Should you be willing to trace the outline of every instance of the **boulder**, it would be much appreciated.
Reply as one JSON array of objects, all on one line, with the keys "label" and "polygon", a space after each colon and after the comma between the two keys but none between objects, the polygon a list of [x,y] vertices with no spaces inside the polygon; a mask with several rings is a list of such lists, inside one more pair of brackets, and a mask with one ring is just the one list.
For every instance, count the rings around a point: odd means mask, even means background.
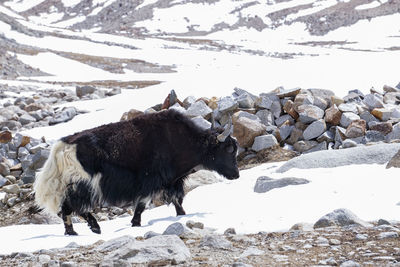
[{"label": "boulder", "polygon": [[249,147],[253,144],[255,137],[259,136],[265,133],[266,129],[266,126],[257,121],[255,121],[245,117],[240,117],[237,121],[233,123],[234,127],[233,135],[237,140],[240,146],[243,147]]},{"label": "boulder", "polygon": [[262,124],[267,125],[274,125],[274,116],[272,112],[268,110],[264,109],[259,111],[255,114],[260,120]]},{"label": "boulder", "polygon": [[214,249],[219,249],[228,250],[233,248],[232,243],[225,238],[225,237],[218,235],[208,235],[204,236],[200,242],[199,248],[200,247],[208,247]]},{"label": "boulder", "polygon": [[247,109],[252,108],[255,106],[255,102],[253,98],[250,94],[246,93],[242,93],[237,99],[237,103],[238,101],[239,108],[243,108]]},{"label": "boulder", "polygon": [[298,107],[299,119],[302,123],[306,123],[307,124],[317,120],[322,119],[324,115],[324,111],[318,107],[313,105],[302,105]]},{"label": "boulder", "polygon": [[200,116],[206,119],[208,119],[210,116],[212,112],[212,109],[208,107],[204,101],[200,100],[192,104],[186,111],[186,115],[190,117],[195,117]]},{"label": "boulder", "polygon": [[205,119],[201,116],[196,116],[198,117],[195,117],[191,119],[196,125],[205,130],[208,129],[210,129],[212,125],[211,124],[210,122]]},{"label": "boulder", "polygon": [[36,119],[32,116],[28,114],[23,114],[23,115],[19,117],[19,122],[23,125],[30,124],[28,123],[36,122]]},{"label": "boulder", "polygon": [[346,137],[350,138],[354,138],[362,136],[364,136],[366,132],[366,121],[364,120],[353,120],[347,128],[345,133]]},{"label": "boulder", "polygon": [[143,114],[143,112],[135,109],[132,109],[127,112],[123,113],[123,115],[121,117],[120,121],[133,119],[134,118],[138,116]]},{"label": "boulder", "polygon": [[382,96],[380,96],[373,94],[367,94],[364,99],[363,101],[366,106],[371,110],[375,109],[376,108],[383,108],[384,106],[383,99],[382,101]]},{"label": "boulder", "polygon": [[381,121],[385,121],[389,120],[392,112],[390,109],[386,108],[376,108],[372,110],[371,114]]},{"label": "boulder", "polygon": [[94,87],[90,86],[76,86],[76,95],[81,98],[82,96],[94,93],[97,90]]},{"label": "boulder", "polygon": [[75,107],[66,107],[68,108],[64,108],[61,112],[56,114],[51,120],[50,118],[49,125],[59,124],[58,123],[66,122],[71,120],[77,115],[77,111]]},{"label": "boulder", "polygon": [[285,187],[291,185],[298,185],[305,184],[309,183],[309,181],[305,179],[301,178],[291,177],[286,178],[274,179],[264,176],[258,178],[254,187],[254,192],[259,193],[264,193],[276,188],[280,188]]},{"label": "boulder", "polygon": [[271,109],[273,102],[268,96],[260,96],[255,102],[255,106],[260,109]]},{"label": "boulder", "polygon": [[218,102],[218,110],[223,113],[230,112],[231,112],[237,109],[239,105],[232,97],[229,96],[221,98]]},{"label": "boulder", "polygon": [[368,122],[368,126],[370,130],[376,131],[380,132],[385,135],[389,134],[393,129],[392,123],[390,122],[377,122],[373,121],[369,123]]},{"label": "boulder", "polygon": [[184,264],[191,256],[189,250],[181,239],[175,235],[160,235],[141,241],[129,241],[124,245],[117,248],[104,258],[107,261],[111,261],[115,263],[121,260],[127,261],[130,264],[140,264],[151,263],[153,266],[168,262],[171,264]]},{"label": "boulder", "polygon": [[10,131],[6,130],[5,131],[1,131],[0,134],[0,143],[9,143],[12,139],[12,133]]},{"label": "boulder", "polygon": [[277,93],[277,95],[279,98],[290,97],[294,97],[300,93],[301,92],[301,88],[297,87],[298,88],[288,89],[284,89],[279,91],[279,93]]},{"label": "boulder", "polygon": [[314,224],[314,228],[320,228],[334,226],[340,226],[340,227],[352,225],[357,225],[366,227],[371,226],[370,224],[362,220],[349,210],[345,209],[337,209],[332,212],[327,214],[322,217]]},{"label": "boulder", "polygon": [[326,124],[324,120],[322,119],[315,121],[308,126],[303,133],[303,136],[305,140],[310,140],[315,138],[319,136],[325,132],[326,130]]},{"label": "boulder", "polygon": [[196,172],[189,175],[185,180],[184,188],[185,192],[186,193],[200,186],[211,184],[223,181],[223,179],[220,175],[216,175],[212,172],[207,170],[200,170]]},{"label": "boulder", "polygon": [[184,225],[178,222],[177,222],[168,226],[164,232],[163,231],[163,235],[176,235],[180,237],[183,237],[193,235],[194,233],[191,229]]},{"label": "boulder", "polygon": [[356,114],[352,112],[343,112],[340,121],[340,125],[345,128],[347,128],[350,124],[352,121],[356,120],[360,120],[360,117]]},{"label": "boulder", "polygon": [[252,146],[252,150],[256,151],[256,152],[269,148],[273,147],[279,144],[277,140],[273,135],[269,134],[270,135],[263,135],[255,137],[254,142]]},{"label": "boulder", "polygon": [[349,103],[343,103],[338,106],[338,109],[342,112],[351,112],[355,114],[357,114],[358,113],[357,104],[351,102]]},{"label": "boulder", "polygon": [[396,168],[400,168],[400,149],[390,160],[387,164],[386,167],[386,169],[393,167]]},{"label": "boulder", "polygon": [[309,150],[318,145],[318,142],[316,141],[310,140],[306,140],[304,141],[300,141],[296,142],[293,146],[295,150],[301,153],[302,153]]}]

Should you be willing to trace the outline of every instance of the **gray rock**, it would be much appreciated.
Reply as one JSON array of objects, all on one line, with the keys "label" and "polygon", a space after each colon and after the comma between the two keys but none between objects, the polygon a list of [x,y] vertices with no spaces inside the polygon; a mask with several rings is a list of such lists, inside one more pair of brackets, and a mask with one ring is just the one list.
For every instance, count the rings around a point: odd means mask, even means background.
[{"label": "gray rock", "polygon": [[362,266],[358,263],[354,261],[350,260],[346,261],[341,264],[340,263],[340,267],[360,267]]},{"label": "gray rock", "polygon": [[4,162],[0,162],[0,175],[5,176],[10,175],[10,170],[9,166],[5,163]]},{"label": "gray rock", "polygon": [[73,119],[77,114],[77,111],[75,107],[67,107],[69,108],[64,108],[61,112],[57,114],[49,121],[49,125],[52,125],[69,121]]},{"label": "gray rock", "polygon": [[399,234],[396,232],[383,232],[379,234],[378,237],[379,240],[385,239],[398,238],[399,238]]},{"label": "gray rock", "polygon": [[253,267],[253,265],[247,264],[240,262],[236,262],[232,264],[232,267]]},{"label": "gray rock", "polygon": [[365,111],[360,114],[360,118],[366,121],[367,123],[368,124],[373,121],[378,122],[380,121],[368,111]]},{"label": "gray rock", "polygon": [[146,232],[144,235],[144,238],[147,239],[157,236],[162,235],[153,231],[148,231],[150,232]]},{"label": "gray rock", "polygon": [[365,143],[376,142],[380,142],[385,140],[385,136],[382,132],[370,130],[368,130],[365,135],[364,137]]},{"label": "gray rock", "polygon": [[325,132],[316,139],[319,143],[326,141],[324,142],[330,143],[328,142],[333,142],[334,140],[334,133],[331,131],[327,131]]},{"label": "gray rock", "polygon": [[192,104],[196,102],[196,98],[193,96],[189,96],[185,98],[183,102],[183,105],[185,109],[188,109]]},{"label": "gray rock", "polygon": [[264,96],[261,96],[256,100],[255,105],[257,108],[264,109],[271,109],[273,102],[268,96],[262,95]]},{"label": "gray rock", "polygon": [[345,148],[350,148],[355,147],[357,146],[357,142],[354,141],[350,139],[347,139],[342,142],[342,147]]},{"label": "gray rock", "polygon": [[289,185],[298,185],[310,183],[307,179],[291,177],[278,179],[272,179],[268,177],[263,176],[258,178],[254,187],[254,192],[260,193],[264,193],[276,188],[280,188],[285,187]]},{"label": "gray rock", "polygon": [[309,150],[318,145],[318,142],[311,140],[307,141],[308,140],[304,141],[300,141],[296,142],[293,146],[295,150],[301,153],[302,153]]},{"label": "gray rock", "polygon": [[30,153],[28,149],[24,147],[19,147],[18,150],[18,158],[21,159],[25,158],[26,156],[30,155]]},{"label": "gray rock", "polygon": [[251,256],[260,256],[265,254],[265,252],[264,251],[259,249],[256,247],[249,247],[238,257],[245,258]]},{"label": "gray rock", "polygon": [[368,239],[368,235],[366,234],[357,234],[355,237],[356,240],[364,241]]},{"label": "gray rock", "polygon": [[221,182],[223,178],[220,177],[222,176],[216,175],[212,172],[207,170],[200,170],[198,171],[193,173],[188,176],[185,180],[184,189],[186,193],[200,186]]},{"label": "gray rock", "polygon": [[19,118],[19,122],[23,125],[25,125],[32,122],[36,122],[37,121],[36,118],[35,118],[32,116],[28,114],[24,114]]},{"label": "gray rock", "polygon": [[233,228],[228,228],[224,231],[224,235],[236,235],[236,230]]},{"label": "gray rock", "polygon": [[112,251],[109,255],[105,257],[105,260],[116,262],[119,260],[124,260],[131,264],[150,263],[153,265],[165,262],[176,264],[184,264],[191,256],[189,250],[181,239],[175,235],[160,235],[141,241],[136,241],[129,242],[122,246]]},{"label": "gray rock", "polygon": [[279,100],[275,100],[277,101],[273,101],[273,102],[270,109],[275,118],[279,118],[281,115],[282,111],[282,107]]},{"label": "gray rock", "polygon": [[0,188],[7,184],[8,182],[9,184],[9,180],[5,178],[1,175],[0,176]]},{"label": "gray rock", "polygon": [[191,119],[196,125],[205,130],[211,128],[211,123],[205,119],[201,116],[196,116],[198,117],[195,117]]},{"label": "gray rock", "polygon": [[194,103],[187,109],[186,114],[187,116],[191,117],[195,117],[200,116],[204,118],[208,118],[211,114],[212,113],[212,109],[207,106],[204,101],[201,100]]},{"label": "gray rock", "polygon": [[280,90],[278,94],[276,95],[281,98],[288,97],[294,97],[298,94],[300,93],[301,89],[300,87],[295,87],[297,88],[289,89],[284,89]]},{"label": "gray rock", "polygon": [[356,114],[358,113],[357,104],[353,103],[343,103],[339,105],[338,108],[341,112],[350,112]]},{"label": "gray rock", "polygon": [[[386,225],[391,225],[390,222],[384,219],[379,219],[377,223],[379,225],[377,226]],[[397,154],[399,154],[398,152]]]},{"label": "gray rock", "polygon": [[20,191],[20,187],[16,184],[13,184],[9,185],[3,186],[2,190],[7,193],[16,194],[18,194]]},{"label": "gray rock", "polygon": [[315,138],[319,136],[325,132],[326,130],[326,124],[324,120],[320,119],[315,121],[308,126],[303,133],[303,136],[305,140],[310,140]]},{"label": "gray rock", "polygon": [[345,209],[337,209],[332,212],[327,214],[322,217],[314,224],[314,228],[320,228],[332,226],[341,226],[358,225],[366,227],[372,226],[370,224],[362,220],[349,210]]},{"label": "gray rock", "polygon": [[83,87],[77,86],[76,89],[76,94],[78,97],[82,97],[82,96],[94,93],[97,90],[94,87],[90,86],[81,86]]},{"label": "gray rock", "polygon": [[[400,148],[400,144],[379,144],[372,146],[360,146],[353,148],[341,150],[334,150],[320,151],[313,153],[301,155],[290,160],[276,170],[281,173],[293,168],[305,169],[312,168],[330,168],[355,164],[383,164],[388,162],[397,152]],[[353,156],[357,154],[357,158]]]},{"label": "gray rock", "polygon": [[290,136],[292,132],[295,127],[292,125],[284,125],[279,128],[279,138],[277,138],[281,141],[283,141],[285,140]]},{"label": "gray rock", "polygon": [[327,150],[328,149],[327,146],[328,145],[326,141],[324,141],[322,142],[317,144],[311,148],[303,152],[304,153],[310,153],[323,150]]},{"label": "gray rock", "polygon": [[190,220],[186,222],[186,226],[191,229],[197,228],[198,229],[204,229],[204,224],[200,222],[195,222],[191,220]]},{"label": "gray rock", "polygon": [[253,108],[255,104],[255,102],[252,96],[247,93],[243,93],[245,94],[241,94],[237,99],[237,103],[238,101],[239,108]]},{"label": "gray rock", "polygon": [[237,109],[239,105],[232,97],[228,96],[220,99],[220,101],[218,101],[218,110],[223,113],[224,113],[236,110]]},{"label": "gray rock", "polygon": [[328,106],[328,102],[324,99],[320,97],[316,96],[314,98],[313,105],[317,106],[318,107],[323,110],[326,110]]},{"label": "gray rock", "polygon": [[289,122],[290,125],[293,125],[294,124],[294,120],[290,115],[286,114],[281,116],[275,120],[275,125],[279,127],[281,127],[285,122]]},{"label": "gray rock", "polygon": [[400,123],[398,123],[394,125],[392,131],[388,134],[386,135],[385,140],[388,142],[390,142],[397,139],[400,139]]},{"label": "gray rock", "polygon": [[50,154],[50,150],[48,149],[43,149],[41,150],[40,150],[36,153],[34,155],[32,159],[32,163],[29,167],[33,170],[36,170],[42,167],[44,167],[43,166],[45,162],[48,158]]},{"label": "gray rock", "polygon": [[187,235],[189,235],[193,233],[190,229],[181,223],[177,222],[170,225],[169,225],[163,233],[163,235],[176,235],[181,237]]},{"label": "gray rock", "polygon": [[371,94],[367,94],[364,99],[363,101],[367,107],[371,110],[375,108],[383,108],[384,106],[383,100],[379,97],[377,95]]},{"label": "gray rock", "polygon": [[301,122],[307,124],[317,120],[322,119],[324,115],[324,111],[318,107],[313,105],[302,105],[298,107],[299,119]]},{"label": "gray rock", "polygon": [[117,238],[111,239],[105,242],[97,247],[96,250],[102,252],[110,252],[118,249],[136,241],[134,237],[126,235]]},{"label": "gray rock", "polygon": [[252,150],[256,151],[256,152],[260,151],[264,149],[270,148],[278,144],[278,142],[276,138],[272,135],[270,134],[268,135],[264,135],[255,137],[254,142],[252,146]]},{"label": "gray rock", "polygon": [[340,124],[342,127],[347,128],[350,124],[351,122],[355,120],[359,120],[361,118],[358,115],[352,112],[344,112],[341,117]]},{"label": "gray rock", "polygon": [[205,235],[200,242],[200,247],[207,247],[217,249],[223,249],[227,250],[233,248],[232,243],[222,236],[218,235]]},{"label": "gray rock", "polygon": [[62,262],[60,265],[60,267],[78,267],[77,263],[76,263],[72,261],[64,261],[66,262]]},{"label": "gray rock", "polygon": [[237,111],[239,112],[235,112],[232,117],[232,120],[235,121],[240,118],[243,117],[250,118],[248,119],[254,120],[260,122],[260,118],[257,116],[253,114],[243,111]]},{"label": "gray rock", "polygon": [[274,125],[274,116],[271,111],[265,109],[257,112],[256,115],[260,120],[262,124],[267,125]]}]

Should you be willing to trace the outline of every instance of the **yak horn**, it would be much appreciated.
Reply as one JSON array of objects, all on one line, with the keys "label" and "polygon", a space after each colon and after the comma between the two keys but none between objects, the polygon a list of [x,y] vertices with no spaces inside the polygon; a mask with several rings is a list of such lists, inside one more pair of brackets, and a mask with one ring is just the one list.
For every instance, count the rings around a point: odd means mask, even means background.
[{"label": "yak horn", "polygon": [[229,120],[228,124],[225,128],[225,129],[222,133],[217,136],[218,141],[220,142],[224,142],[226,138],[230,135],[232,127],[232,120],[230,117]]}]

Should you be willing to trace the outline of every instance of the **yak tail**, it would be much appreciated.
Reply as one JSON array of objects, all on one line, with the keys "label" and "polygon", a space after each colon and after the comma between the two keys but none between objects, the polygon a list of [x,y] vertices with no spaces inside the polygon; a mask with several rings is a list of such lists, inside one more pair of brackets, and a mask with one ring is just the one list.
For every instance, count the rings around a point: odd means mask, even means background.
[{"label": "yak tail", "polygon": [[74,183],[80,180],[85,180],[90,178],[89,174],[85,172],[78,160],[76,154],[76,145],[67,144],[63,141],[59,141],[53,145],[49,157],[40,171],[36,174],[36,178],[34,183],[35,201],[38,206],[52,213],[56,214],[60,211],[61,205],[64,200],[66,195],[67,187],[70,183]]}]

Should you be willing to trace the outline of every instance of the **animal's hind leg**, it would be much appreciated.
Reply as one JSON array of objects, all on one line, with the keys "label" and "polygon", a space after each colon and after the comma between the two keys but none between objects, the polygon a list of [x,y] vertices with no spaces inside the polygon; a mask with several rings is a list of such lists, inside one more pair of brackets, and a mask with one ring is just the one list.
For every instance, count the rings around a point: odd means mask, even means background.
[{"label": "animal's hind leg", "polygon": [[72,210],[70,206],[64,202],[62,206],[61,212],[62,218],[64,222],[65,230],[65,235],[79,235],[74,231],[71,218]]},{"label": "animal's hind leg", "polygon": [[86,212],[79,215],[81,216],[88,222],[88,226],[89,226],[92,232],[99,234],[101,233],[101,230],[99,225],[96,219],[90,212]]},{"label": "animal's hind leg", "polygon": [[186,214],[182,206],[184,195],[183,180],[178,180],[174,185],[172,193],[173,194],[172,199],[173,204],[174,204],[177,216],[183,215],[187,215]]},{"label": "animal's hind leg", "polygon": [[132,225],[132,227],[137,226],[141,226],[141,215],[144,210],[145,210],[146,204],[146,203],[139,201],[135,208],[134,216],[133,217],[131,221]]}]

